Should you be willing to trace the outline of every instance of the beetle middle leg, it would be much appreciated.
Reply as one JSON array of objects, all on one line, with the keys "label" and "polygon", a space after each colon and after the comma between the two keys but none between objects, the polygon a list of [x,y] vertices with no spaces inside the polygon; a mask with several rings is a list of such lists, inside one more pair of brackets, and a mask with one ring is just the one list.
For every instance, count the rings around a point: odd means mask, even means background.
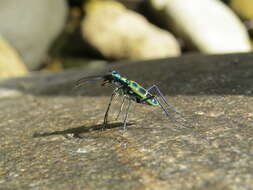
[{"label": "beetle middle leg", "polygon": [[107,109],[105,113],[104,119],[103,128],[105,128],[108,122],[108,116],[109,112],[113,99],[118,91],[120,89],[116,88],[118,89],[115,89],[111,95],[111,96]]},{"label": "beetle middle leg", "polygon": [[121,103],[120,108],[120,109],[116,117],[115,116],[115,120],[119,120],[118,119],[123,109],[125,102],[126,97],[124,94],[123,99]]},{"label": "beetle middle leg", "polygon": [[129,103],[127,108],[124,120],[124,132],[126,130],[127,122],[127,120],[130,108],[131,104],[131,100],[132,101],[129,97],[128,99]]}]

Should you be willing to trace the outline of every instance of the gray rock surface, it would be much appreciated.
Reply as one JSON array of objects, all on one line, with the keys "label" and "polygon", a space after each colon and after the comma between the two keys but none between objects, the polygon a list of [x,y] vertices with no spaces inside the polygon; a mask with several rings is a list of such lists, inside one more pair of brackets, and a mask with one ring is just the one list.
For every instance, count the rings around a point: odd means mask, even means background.
[{"label": "gray rock surface", "polygon": [[45,74],[35,75],[28,78],[16,79],[1,82],[0,88],[23,92],[10,97],[2,97],[0,103],[0,189],[127,189],[182,189],[186,190],[195,189],[219,190],[224,189],[252,189],[253,185],[253,122],[253,90],[252,79],[253,73],[252,64],[253,54],[237,54],[239,55],[211,56],[190,55],[177,58],[118,65],[113,68],[130,78],[137,81],[146,87],[155,83],[159,85],[166,96],[188,119],[192,127],[185,128],[168,119],[155,108],[139,105],[135,109],[130,116],[130,124],[126,133],[122,131],[121,123],[113,122],[107,130],[101,131],[101,125],[111,89],[103,88],[97,83],[88,84],[82,88],[72,91],[73,82],[81,76],[105,72],[111,68],[105,67],[94,70],[77,70],[67,71],[57,74]]},{"label": "gray rock surface", "polygon": [[62,30],[64,25],[67,14],[67,6],[65,0],[22,0],[0,0],[0,34],[4,36],[9,42],[20,54],[23,60],[29,69],[33,69],[38,68],[42,60],[46,58],[48,50],[53,41]]}]

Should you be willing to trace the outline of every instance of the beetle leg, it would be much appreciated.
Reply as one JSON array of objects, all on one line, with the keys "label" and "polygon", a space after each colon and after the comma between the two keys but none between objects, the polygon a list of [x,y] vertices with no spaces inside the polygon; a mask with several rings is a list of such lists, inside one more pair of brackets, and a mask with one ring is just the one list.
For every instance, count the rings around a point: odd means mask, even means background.
[{"label": "beetle leg", "polygon": [[107,109],[105,113],[104,119],[103,128],[105,128],[108,122],[108,115],[111,105],[112,101],[116,94],[119,89],[117,89],[119,88],[115,89],[111,95],[111,96]]},{"label": "beetle leg", "polygon": [[131,99],[127,99],[129,100],[129,102],[126,112],[124,120],[124,132],[126,130],[127,122],[127,120],[130,108],[131,103]]},{"label": "beetle leg", "polygon": [[124,95],[120,108],[120,110],[117,115],[115,119],[115,120],[119,120],[118,119],[122,111],[125,101],[126,96]]},{"label": "beetle leg", "polygon": [[[184,117],[178,112],[174,106],[167,101],[165,97],[162,93],[157,85],[153,85],[146,90],[149,92],[153,89],[155,89],[157,93],[158,93],[161,98],[162,102],[157,99],[159,98],[155,97],[157,101],[158,101],[161,108],[165,113],[166,115],[167,116],[179,123],[183,126],[186,127],[185,124],[186,126],[186,119],[184,119]],[[170,113],[168,113],[170,112],[166,110],[168,109],[169,109],[177,115],[180,116],[181,119],[179,120]],[[166,108],[167,105],[167,109]],[[187,125],[189,125],[188,123]]]}]

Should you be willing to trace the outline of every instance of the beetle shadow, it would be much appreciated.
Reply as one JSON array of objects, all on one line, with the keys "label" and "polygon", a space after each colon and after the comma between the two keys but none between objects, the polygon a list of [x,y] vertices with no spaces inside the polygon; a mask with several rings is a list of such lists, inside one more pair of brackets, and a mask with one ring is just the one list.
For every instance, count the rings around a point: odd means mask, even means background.
[{"label": "beetle shadow", "polygon": [[[55,135],[69,135],[69,134],[73,135],[74,138],[83,138],[79,135],[81,134],[88,133],[94,131],[101,131],[105,130],[110,129],[121,127],[125,126],[124,125],[124,123],[120,122],[115,122],[117,123],[113,123],[107,124],[106,128],[105,129],[103,124],[102,124],[87,126],[83,125],[78,127],[67,129],[66,130],[50,132],[38,133],[35,132],[33,135],[33,138],[44,137]],[[134,124],[135,123],[127,123],[127,126],[130,126]]]}]

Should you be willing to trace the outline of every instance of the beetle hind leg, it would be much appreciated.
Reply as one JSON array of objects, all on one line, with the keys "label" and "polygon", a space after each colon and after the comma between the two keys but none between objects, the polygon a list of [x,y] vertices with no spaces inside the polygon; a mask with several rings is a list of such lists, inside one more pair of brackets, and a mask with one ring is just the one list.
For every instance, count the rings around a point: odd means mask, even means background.
[{"label": "beetle hind leg", "polygon": [[[158,101],[161,108],[164,112],[166,116],[175,121],[184,127],[188,127],[192,125],[188,124],[187,120],[182,116],[180,112],[178,112],[174,106],[168,102],[163,94],[160,90],[158,86],[157,85],[153,85],[146,90],[149,92],[154,89],[161,99],[161,102],[158,98],[158,96],[155,96],[155,99]],[[174,112],[174,114],[171,113]],[[171,111],[168,111],[169,110]]]}]

